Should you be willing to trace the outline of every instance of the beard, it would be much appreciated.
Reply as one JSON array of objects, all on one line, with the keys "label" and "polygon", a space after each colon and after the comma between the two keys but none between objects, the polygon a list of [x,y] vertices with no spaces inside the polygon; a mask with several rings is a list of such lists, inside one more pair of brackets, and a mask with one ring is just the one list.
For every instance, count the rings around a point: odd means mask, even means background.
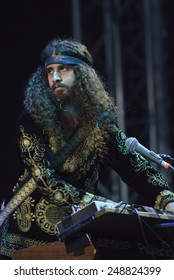
[{"label": "beard", "polygon": [[66,112],[73,115],[77,114],[78,111],[79,113],[79,109],[83,107],[78,98],[76,92],[74,88],[70,88],[68,91],[68,92],[62,99],[61,93],[60,91],[60,96],[54,92],[52,94],[50,97],[52,102],[53,106],[55,106],[57,112],[62,111],[62,112]]}]

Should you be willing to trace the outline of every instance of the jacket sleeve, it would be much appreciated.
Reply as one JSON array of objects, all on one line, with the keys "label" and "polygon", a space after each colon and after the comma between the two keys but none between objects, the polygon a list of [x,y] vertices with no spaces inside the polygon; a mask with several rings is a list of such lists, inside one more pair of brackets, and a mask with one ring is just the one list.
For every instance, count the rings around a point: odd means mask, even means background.
[{"label": "jacket sleeve", "polygon": [[116,171],[121,177],[123,181],[138,193],[145,201],[148,205],[153,206],[157,208],[165,208],[165,205],[161,205],[162,200],[166,202],[174,201],[174,194],[171,188],[160,172],[158,172],[156,168],[140,154],[135,151],[131,151],[127,148],[125,144],[126,136],[120,128],[116,126],[115,128],[115,132],[111,135],[109,143],[109,149],[108,156],[106,159],[106,164]]}]

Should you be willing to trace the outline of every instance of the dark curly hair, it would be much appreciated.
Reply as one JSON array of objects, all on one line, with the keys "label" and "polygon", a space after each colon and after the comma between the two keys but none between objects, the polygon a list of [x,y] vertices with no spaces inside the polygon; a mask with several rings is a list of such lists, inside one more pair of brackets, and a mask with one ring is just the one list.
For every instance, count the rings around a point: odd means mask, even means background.
[{"label": "dark curly hair", "polygon": [[55,97],[51,94],[51,90],[48,86],[44,64],[45,59],[53,55],[66,55],[75,57],[80,59],[87,63],[87,65],[74,65],[73,67],[76,79],[76,82],[74,87],[75,97],[81,109],[81,121],[88,125],[88,128],[92,130],[97,124],[101,132],[100,138],[104,139],[104,135],[106,135],[108,130],[112,129],[112,123],[116,121],[117,109],[105,88],[102,78],[96,72],[93,68],[93,59],[86,46],[77,41],[70,39],[64,39],[56,38],[47,44],[41,53],[42,65],[38,67],[29,80],[25,90],[24,103],[25,109],[30,113],[34,120],[45,128],[49,136],[53,134],[57,137],[58,141],[61,141],[61,135],[60,126],[57,119],[57,110],[61,105],[59,100],[55,100]]}]

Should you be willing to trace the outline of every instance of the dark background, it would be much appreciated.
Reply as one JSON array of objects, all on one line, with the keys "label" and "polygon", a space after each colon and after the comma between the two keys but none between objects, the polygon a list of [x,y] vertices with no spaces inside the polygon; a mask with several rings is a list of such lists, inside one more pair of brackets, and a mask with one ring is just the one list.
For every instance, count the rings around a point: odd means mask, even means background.
[{"label": "dark background", "polygon": [[[23,92],[26,82],[34,70],[40,62],[40,54],[42,49],[50,39],[57,36],[66,38],[73,37],[72,22],[71,0],[57,1],[28,1],[24,0],[22,1],[1,1],[0,5],[0,9],[1,63],[1,81],[0,116],[1,135],[0,136],[0,197],[4,197],[11,187],[14,186],[20,174],[20,167],[18,161],[18,151],[16,146],[15,129],[16,120],[19,115],[22,108],[22,98]],[[173,107],[174,103],[173,98],[174,76],[173,78],[174,68],[174,1],[166,0],[162,2],[162,6],[165,31],[164,41],[165,61],[165,72],[167,83],[167,96],[169,96],[169,109],[168,111],[170,123],[170,141],[172,146],[174,140],[173,117]],[[91,38],[97,35],[92,32],[97,32],[97,17],[95,28],[90,27]],[[84,9],[88,5],[88,1],[83,0]]]},{"label": "dark background", "polygon": [[0,168],[0,196],[4,196],[11,187],[15,185],[17,179],[20,174],[20,166],[18,160],[18,150],[16,146],[15,128],[16,122],[22,108],[22,101],[23,91],[28,78],[40,62],[40,54],[42,49],[49,40],[56,36],[63,37],[72,37],[71,0],[61,1],[28,1],[24,0],[22,1],[1,1],[0,7],[1,13],[0,31],[1,41],[1,87],[0,122],[1,127],[0,146],[1,151]]}]

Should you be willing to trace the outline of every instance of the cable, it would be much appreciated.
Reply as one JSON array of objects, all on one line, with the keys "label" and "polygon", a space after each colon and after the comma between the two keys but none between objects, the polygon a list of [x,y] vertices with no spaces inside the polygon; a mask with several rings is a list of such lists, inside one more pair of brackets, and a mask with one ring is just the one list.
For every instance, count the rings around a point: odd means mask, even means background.
[{"label": "cable", "polygon": [[[158,235],[160,234],[157,234],[149,224],[141,217],[140,216],[136,208],[132,208],[133,212],[134,213],[135,213],[139,221],[140,227],[142,232],[143,238],[145,242],[146,246],[150,247],[149,246],[149,244],[146,236],[144,230],[142,223],[144,223],[144,224],[153,234],[157,239],[158,240],[160,241],[163,246],[164,244],[164,247],[171,250],[173,256],[174,256],[174,252],[172,247],[165,241]],[[156,259],[154,254],[151,254],[154,260],[155,259]]]},{"label": "cable", "polygon": [[[136,208],[132,208],[133,212],[134,213],[135,213],[138,219],[140,227],[144,241],[147,247],[150,247],[149,243],[146,236],[142,223],[142,219],[139,214]],[[152,253],[149,254],[154,258],[152,259],[156,260],[156,258],[154,254]]]}]

